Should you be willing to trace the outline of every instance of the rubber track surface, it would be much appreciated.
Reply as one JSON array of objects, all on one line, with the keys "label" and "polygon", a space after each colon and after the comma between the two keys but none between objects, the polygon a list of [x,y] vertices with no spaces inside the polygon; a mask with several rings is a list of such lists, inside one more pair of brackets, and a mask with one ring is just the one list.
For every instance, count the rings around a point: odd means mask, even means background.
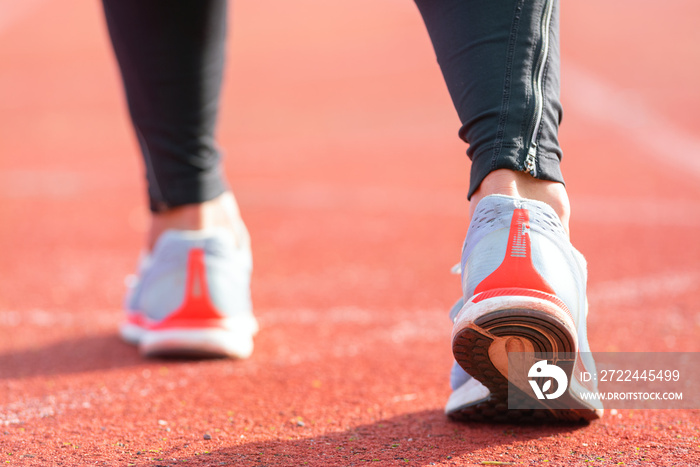
[{"label": "rubber track surface", "polygon": [[[254,241],[253,300],[262,327],[250,361],[145,360],[116,337],[126,276],[134,271],[147,222],[142,170],[98,2],[46,0],[0,0],[0,419],[0,463],[11,465],[432,465],[528,464],[567,465],[698,465],[699,412],[620,410],[586,426],[456,423],[443,415],[451,363],[449,308],[459,294],[459,280],[448,271],[458,260],[466,228],[468,163],[457,120],[421,20],[412,1],[237,0],[232,2],[229,56],[218,138],[227,155],[226,169]],[[698,351],[700,288],[700,170],[682,162],[693,158],[700,122],[700,29],[700,4],[694,0],[654,2],[592,0],[562,3],[563,166],[572,203],[572,240],[590,262],[590,344],[597,351]]]}]

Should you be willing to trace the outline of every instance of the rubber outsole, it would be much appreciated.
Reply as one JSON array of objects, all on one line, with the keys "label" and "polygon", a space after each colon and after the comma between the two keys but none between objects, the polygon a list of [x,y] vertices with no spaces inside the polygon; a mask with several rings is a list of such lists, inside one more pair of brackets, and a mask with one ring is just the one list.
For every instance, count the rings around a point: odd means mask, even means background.
[{"label": "rubber outsole", "polygon": [[193,329],[183,328],[172,328],[161,330],[150,330],[125,322],[120,329],[121,336],[126,342],[138,346],[140,353],[145,357],[154,358],[222,358],[244,359],[250,357],[253,351],[253,338],[258,330],[257,321],[253,317],[248,321],[238,320],[236,328],[197,328]]},{"label": "rubber outsole", "polygon": [[249,357],[253,350],[253,340],[251,334],[215,329],[192,330],[184,329],[171,329],[162,331],[149,331],[144,335],[139,344],[139,350],[144,357],[193,358],[225,358],[244,359]]},{"label": "rubber outsole", "polygon": [[[449,413],[449,417],[456,420],[518,422],[549,422],[553,421],[574,422],[586,422],[599,418],[603,411],[587,405],[568,392],[556,400],[539,401],[517,388],[523,385],[522,374],[508,373],[508,351],[521,351],[561,355],[563,359],[570,359],[576,352],[576,336],[570,325],[560,317],[542,310],[522,307],[489,311],[470,322],[457,324],[453,337],[453,353],[458,363],[473,377],[489,389],[490,395],[488,400],[459,408]],[[509,387],[512,392],[510,401],[515,403],[525,397],[530,407],[535,400],[542,408],[522,410],[508,409]],[[513,384],[509,385],[509,376]]]}]

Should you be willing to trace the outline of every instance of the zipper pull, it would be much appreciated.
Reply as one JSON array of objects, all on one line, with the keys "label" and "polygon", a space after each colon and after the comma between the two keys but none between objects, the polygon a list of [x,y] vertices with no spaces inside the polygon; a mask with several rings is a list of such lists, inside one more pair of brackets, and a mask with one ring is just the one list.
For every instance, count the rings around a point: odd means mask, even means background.
[{"label": "zipper pull", "polygon": [[530,173],[534,177],[536,177],[536,154],[537,148],[536,144],[533,144],[528,151],[527,156],[525,162],[525,167],[524,171]]}]

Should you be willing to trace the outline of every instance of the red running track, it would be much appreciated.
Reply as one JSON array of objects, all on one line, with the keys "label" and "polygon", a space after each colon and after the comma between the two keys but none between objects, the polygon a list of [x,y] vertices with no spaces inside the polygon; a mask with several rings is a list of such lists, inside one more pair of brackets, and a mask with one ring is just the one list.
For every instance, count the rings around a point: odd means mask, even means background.
[{"label": "red running track", "polygon": [[[254,356],[248,361],[146,361],[116,337],[125,276],[133,270],[144,235],[145,214],[142,175],[103,21],[96,2],[0,1],[0,462],[12,465],[324,465],[477,465],[490,463],[568,465],[698,465],[700,412],[621,410],[585,427],[456,424],[443,417],[450,356],[448,309],[460,292],[458,281],[448,270],[457,260],[467,225],[465,146],[456,138],[458,125],[416,9],[411,2],[239,0],[232,9],[232,37],[219,136],[227,155],[227,170],[255,242],[254,304],[262,326]],[[700,4],[692,0],[563,2],[562,27],[565,171],[573,205],[572,240],[590,260],[590,339],[594,351],[697,351],[700,326],[700,135],[700,30],[696,27]]]}]

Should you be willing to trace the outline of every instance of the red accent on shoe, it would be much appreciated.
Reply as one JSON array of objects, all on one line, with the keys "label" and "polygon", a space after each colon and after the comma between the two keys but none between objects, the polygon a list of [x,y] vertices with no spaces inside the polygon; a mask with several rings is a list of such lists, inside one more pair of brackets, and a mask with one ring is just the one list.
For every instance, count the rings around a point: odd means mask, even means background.
[{"label": "red accent on shoe", "polygon": [[131,312],[127,313],[126,320],[128,324],[131,324],[136,326],[143,327],[145,326],[145,319],[143,315],[139,312],[129,311]]},{"label": "red accent on shoe", "polygon": [[[535,268],[532,262],[529,217],[529,212],[525,209],[514,209],[510,229],[506,254],[502,263],[495,271],[478,284],[475,290],[474,295],[495,289],[528,289],[555,296],[555,292]],[[523,295],[521,292],[516,295]]]},{"label": "red accent on shoe", "polygon": [[556,296],[551,294],[542,292],[537,290],[511,287],[503,288],[494,289],[482,292],[472,298],[472,303],[477,303],[490,298],[506,296],[523,296],[536,298],[546,300],[553,303],[564,310],[570,315],[568,308],[564,302]]},{"label": "red accent on shoe", "polygon": [[221,327],[223,317],[217,310],[211,301],[209,295],[206,277],[206,270],[204,258],[205,254],[203,249],[195,248],[189,252],[185,293],[183,304],[177,310],[160,322],[152,323],[148,329],[159,330],[171,328],[195,328],[200,329],[204,328]]}]

